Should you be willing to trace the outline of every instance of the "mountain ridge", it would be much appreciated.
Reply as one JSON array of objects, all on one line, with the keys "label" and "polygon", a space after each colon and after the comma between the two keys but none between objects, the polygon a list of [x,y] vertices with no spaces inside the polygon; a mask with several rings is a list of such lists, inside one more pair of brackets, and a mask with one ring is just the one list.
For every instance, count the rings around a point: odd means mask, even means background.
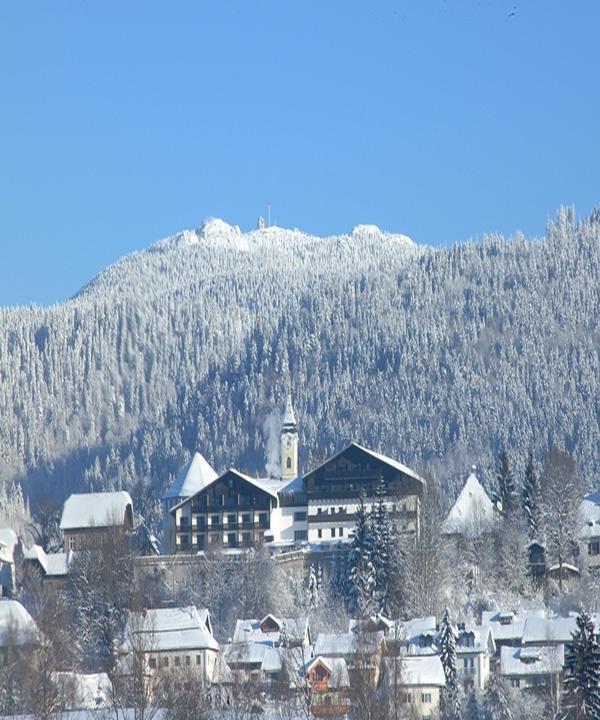
[{"label": "mountain ridge", "polygon": [[561,209],[543,239],[487,237],[480,241],[406,252],[404,244],[364,230],[354,239],[348,235],[279,246],[276,230],[267,230],[268,243],[254,252],[232,251],[228,245],[196,243],[131,254],[96,277],[83,293],[60,306],[0,309],[0,481],[21,481],[32,496],[48,493],[62,500],[70,491],[115,488],[130,489],[143,515],[151,515],[157,498],[197,448],[217,471],[233,465],[251,473],[264,471],[267,428],[292,382],[301,435],[300,462],[304,471],[351,439],[382,452],[419,471],[435,475],[439,483],[455,495],[467,468],[477,463],[483,483],[491,486],[496,452],[506,444],[518,476],[530,445],[540,461],[554,440],[573,453],[590,489],[596,489],[600,466],[600,212],[578,221],[571,209]]}]

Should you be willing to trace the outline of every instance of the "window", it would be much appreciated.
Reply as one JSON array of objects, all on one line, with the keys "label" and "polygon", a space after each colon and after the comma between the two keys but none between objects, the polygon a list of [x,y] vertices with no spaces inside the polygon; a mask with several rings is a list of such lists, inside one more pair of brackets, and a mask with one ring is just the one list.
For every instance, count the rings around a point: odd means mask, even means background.
[{"label": "window", "polygon": [[228,524],[232,525],[236,523],[237,519],[235,514],[230,514],[227,516],[227,520]]},{"label": "window", "polygon": [[291,457],[288,456],[286,462],[286,467],[287,469],[291,469],[292,465],[292,461]]},{"label": "window", "polygon": [[519,688],[520,686],[520,679],[518,678],[511,678],[511,686],[514,688]]},{"label": "window", "polygon": [[338,507],[338,512],[339,514],[343,514],[345,512],[345,508],[343,507]]},{"label": "window", "polygon": [[69,537],[69,549],[72,550],[76,550],[76,541],[75,537]]},{"label": "window", "polygon": [[177,655],[174,659],[174,663],[176,667],[180,667],[180,657],[178,656]]},{"label": "window", "polygon": [[204,535],[197,535],[196,538],[197,544],[197,548],[199,549],[203,549],[205,544],[205,540]]},{"label": "window", "polygon": [[294,534],[294,540],[297,541],[304,541],[308,539],[308,532],[305,530],[301,530],[299,531],[295,531]]},{"label": "window", "polygon": [[216,525],[220,524],[220,516],[218,515],[214,515],[212,516],[211,517],[211,524]]},{"label": "window", "polygon": [[317,508],[317,515],[321,515],[322,513],[322,508],[318,507],[320,508]]},{"label": "window", "polygon": [[428,704],[432,702],[432,697],[431,693],[422,693],[421,696],[421,702],[424,704]]},{"label": "window", "polygon": [[169,659],[168,657],[164,657],[161,661],[161,666],[164,668],[168,668],[169,666]]},{"label": "window", "polygon": [[191,659],[190,656],[185,656],[185,664],[186,666],[190,666],[191,662],[190,663]]},{"label": "window", "polygon": [[181,516],[180,519],[180,525],[183,526],[187,526],[188,522],[188,518],[185,516]]},{"label": "window", "polygon": [[250,514],[243,514],[242,517],[242,522],[245,524],[249,524],[252,522]]},{"label": "window", "polygon": [[156,658],[149,658],[149,668],[154,670],[157,666],[157,662]]},{"label": "window", "polygon": [[299,512],[294,512],[294,521],[306,521],[307,519],[307,513],[303,511],[297,511]]},{"label": "window", "polygon": [[593,541],[589,543],[588,548],[589,555],[593,556],[600,555],[600,541]]},{"label": "window", "polygon": [[320,528],[318,529],[317,530],[317,536],[320,540],[322,537],[322,529]]},{"label": "window", "polygon": [[408,704],[411,702],[412,698],[411,694],[409,693],[404,693],[403,692],[401,700],[403,702],[401,703]]},{"label": "window", "polygon": [[339,527],[338,529],[338,533],[339,537],[343,537],[344,533],[343,531],[344,529],[343,527]]},{"label": "window", "polygon": [[201,655],[196,655],[196,664],[197,666],[201,666],[202,664],[202,659]]},{"label": "window", "polygon": [[331,528],[330,533],[332,538],[335,538],[336,534],[335,532],[335,528]]}]

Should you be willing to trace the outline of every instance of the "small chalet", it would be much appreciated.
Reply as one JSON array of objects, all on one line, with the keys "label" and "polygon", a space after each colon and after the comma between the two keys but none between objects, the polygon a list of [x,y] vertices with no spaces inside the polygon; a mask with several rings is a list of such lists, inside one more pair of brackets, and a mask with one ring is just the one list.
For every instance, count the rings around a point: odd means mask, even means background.
[{"label": "small chalet", "polygon": [[357,633],[351,632],[343,634],[330,634],[320,633],[314,645],[314,656],[320,656],[334,658],[343,658],[346,662],[351,684],[358,679],[368,678],[371,683],[376,686],[380,677],[382,659],[386,650],[386,643],[384,633],[380,631],[371,633]]},{"label": "small chalet", "polygon": [[309,646],[311,642],[308,620],[307,618],[277,618],[269,613],[262,620],[250,619],[237,620],[232,641],[234,643],[255,643],[266,644],[276,648],[282,645],[288,647]]},{"label": "small chalet", "polygon": [[346,661],[342,658],[337,658],[317,656],[309,661],[300,672],[299,683],[304,682],[304,677],[309,682],[312,693],[311,713],[316,717],[344,717],[350,712],[350,683]]},{"label": "small chalet", "polygon": [[491,611],[482,611],[481,626],[488,626],[491,630],[494,638],[496,650],[498,656],[502,647],[519,647],[522,642],[525,624],[528,619],[541,619],[545,618],[545,612],[542,608],[518,613],[509,610]]},{"label": "small chalet", "polygon": [[60,527],[64,535],[64,550],[81,550],[97,547],[99,540],[111,533],[128,534],[133,530],[133,504],[129,493],[122,491],[110,492],[72,494],[64,504]]}]

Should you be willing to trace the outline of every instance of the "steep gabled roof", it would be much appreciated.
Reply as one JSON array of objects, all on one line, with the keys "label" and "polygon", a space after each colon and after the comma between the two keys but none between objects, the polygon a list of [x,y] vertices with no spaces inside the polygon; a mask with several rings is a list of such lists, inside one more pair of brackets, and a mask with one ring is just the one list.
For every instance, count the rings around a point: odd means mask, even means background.
[{"label": "steep gabled roof", "polygon": [[200,491],[218,477],[217,473],[199,452],[195,452],[191,460],[179,473],[174,481],[162,496],[163,500],[171,498],[188,498]]},{"label": "steep gabled roof", "polygon": [[400,472],[418,481],[425,487],[426,481],[413,470],[393,459],[385,455],[381,454],[352,441],[349,444],[306,474],[305,477],[313,474],[349,450],[354,448],[387,465],[395,470]]},{"label": "steep gabled roof", "polygon": [[494,505],[474,473],[472,471],[467,478],[464,485],[441,528],[444,534],[457,534],[472,538],[477,537],[483,533],[490,530],[496,520]]},{"label": "steep gabled roof", "polygon": [[84,528],[101,527],[112,527],[115,523],[122,524],[125,518],[125,514],[128,506],[134,508],[129,493],[122,491],[110,492],[88,493],[73,494],[67,499],[64,505],[60,526],[61,530],[74,530]]},{"label": "steep gabled roof", "polygon": [[214,479],[207,485],[190,497],[186,498],[169,510],[172,514],[191,499],[197,496],[200,492],[204,492],[217,482],[228,475],[233,474],[260,490],[268,494],[272,497],[278,500],[278,494],[272,487],[264,484],[259,480],[246,475],[233,468],[229,468],[229,469]]}]

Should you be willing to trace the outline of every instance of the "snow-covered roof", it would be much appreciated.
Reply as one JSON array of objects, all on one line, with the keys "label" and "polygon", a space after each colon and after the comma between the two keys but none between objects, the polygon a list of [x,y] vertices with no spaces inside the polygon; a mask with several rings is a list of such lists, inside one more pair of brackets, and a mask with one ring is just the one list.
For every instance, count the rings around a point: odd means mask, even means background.
[{"label": "snow-covered roof", "polygon": [[153,650],[157,651],[195,649],[208,649],[218,651],[219,646],[209,629],[207,611],[200,612],[193,606],[188,607],[148,609],[144,611],[130,614],[127,624],[126,632],[129,637],[143,635],[147,636],[148,651]]},{"label": "snow-covered roof", "polygon": [[596,538],[600,536],[600,493],[586,495],[583,499],[580,506],[580,514],[582,521],[580,536],[585,539]]},{"label": "snow-covered roof", "polygon": [[[203,491],[222,478],[231,473],[235,475],[260,490],[272,496],[273,498],[278,499],[277,491],[284,487],[284,483],[278,480],[268,479],[256,479],[244,474],[233,468],[229,469],[214,479],[191,497],[195,497],[198,493]],[[188,502],[191,498],[186,498],[169,510],[173,513]]]},{"label": "snow-covered roof", "polygon": [[17,601],[4,599],[0,599],[0,647],[10,639],[10,642],[22,645],[33,642],[37,639],[38,629],[33,619],[25,608]]},{"label": "snow-covered roof", "polygon": [[34,545],[25,551],[24,556],[24,560],[30,560],[39,562],[46,576],[63,576],[67,574],[69,570],[69,566],[72,560],[74,555],[73,551],[46,554],[41,546]]},{"label": "snow-covered roof", "polygon": [[539,618],[533,617],[529,617],[525,622],[522,638],[522,645],[539,645],[561,643],[566,643],[571,641],[573,634],[577,631],[576,620],[576,614],[565,617]]},{"label": "snow-covered roof", "polygon": [[388,637],[404,641],[408,643],[417,643],[420,636],[426,634],[430,634],[434,635],[437,633],[435,616],[425,616],[427,617],[415,618],[403,621],[401,620],[396,621],[394,628],[390,630]]},{"label": "snow-covered roof", "polygon": [[0,530],[0,562],[11,564],[14,562],[14,550],[17,544],[18,540],[17,534],[11,528],[3,527]]},{"label": "snow-covered roof", "polygon": [[[285,625],[287,636],[294,644],[301,643],[307,644],[309,639],[308,630],[308,618],[278,618],[272,615],[269,615],[260,620],[256,619],[240,619],[236,621],[232,642],[235,643],[245,643],[249,642],[267,644],[274,646],[280,644],[281,628]],[[270,618],[273,622],[279,626],[280,630],[267,632],[261,631],[261,626],[266,619]]]},{"label": "snow-covered roof", "polygon": [[320,633],[314,645],[314,654],[318,655],[334,657],[343,657],[358,654],[372,654],[376,652],[384,641],[384,635],[383,630],[371,633],[363,633],[357,634],[353,632],[340,634],[330,634]]},{"label": "snow-covered roof", "polygon": [[329,673],[328,688],[333,689],[347,688],[350,687],[350,683],[346,659],[339,657],[328,657],[319,655],[314,657],[306,663],[300,674],[305,677],[309,672],[319,664],[323,665]]},{"label": "snow-covered roof", "polygon": [[60,526],[61,531],[97,527],[110,527],[123,524],[127,507],[134,508],[130,495],[124,491],[117,491],[113,492],[87,493],[73,494],[65,501]]},{"label": "snow-covered roof", "polygon": [[259,643],[249,642],[247,643],[235,643],[224,646],[223,653],[226,661],[230,668],[235,668],[240,666],[257,665],[265,672],[279,672],[282,668],[282,658],[281,649]]},{"label": "snow-covered roof", "polygon": [[467,478],[464,485],[448,515],[442,524],[441,529],[444,534],[457,534],[472,538],[477,537],[483,533],[490,530],[496,520],[494,505],[474,473],[472,471]]},{"label": "snow-covered roof", "polygon": [[293,408],[291,395],[288,394],[284,416],[283,421],[283,425],[284,429],[287,427],[296,427],[296,421],[295,414]]},{"label": "snow-covered roof", "polygon": [[106,673],[95,673],[87,674],[72,672],[54,672],[51,679],[60,687],[64,687],[73,692],[68,694],[70,710],[82,710],[108,707],[112,696],[112,685]]},{"label": "snow-covered roof", "polygon": [[[439,655],[430,655],[426,656],[402,657],[400,661],[400,682],[402,686],[412,687],[427,686],[441,687],[445,686],[445,677],[441,661]],[[392,658],[385,658],[386,669],[389,671],[394,659]]]},{"label": "snow-covered roof", "polygon": [[552,646],[532,646],[524,648],[502,647],[500,655],[500,674],[512,677],[520,676],[543,675],[555,674],[561,672],[564,665],[564,643]]},{"label": "snow-covered roof", "polygon": [[201,490],[218,477],[217,473],[199,452],[195,452],[191,460],[179,473],[174,481],[162,496],[162,500],[174,498],[186,498],[190,497]]},{"label": "snow-covered roof", "polygon": [[398,471],[413,478],[418,481],[424,486],[426,483],[424,479],[414,471],[406,466],[391,458],[382,454],[376,452],[353,441],[345,447],[327,459],[319,465],[311,470],[307,475],[311,475],[329,463],[336,458],[352,448],[356,448],[367,454],[375,459],[380,461]]},{"label": "snow-covered roof", "polygon": [[520,641],[523,635],[525,621],[529,618],[543,618],[547,615],[545,609],[535,609],[521,612],[517,614],[513,612],[495,610],[482,612],[481,626],[490,626],[495,641]]}]

